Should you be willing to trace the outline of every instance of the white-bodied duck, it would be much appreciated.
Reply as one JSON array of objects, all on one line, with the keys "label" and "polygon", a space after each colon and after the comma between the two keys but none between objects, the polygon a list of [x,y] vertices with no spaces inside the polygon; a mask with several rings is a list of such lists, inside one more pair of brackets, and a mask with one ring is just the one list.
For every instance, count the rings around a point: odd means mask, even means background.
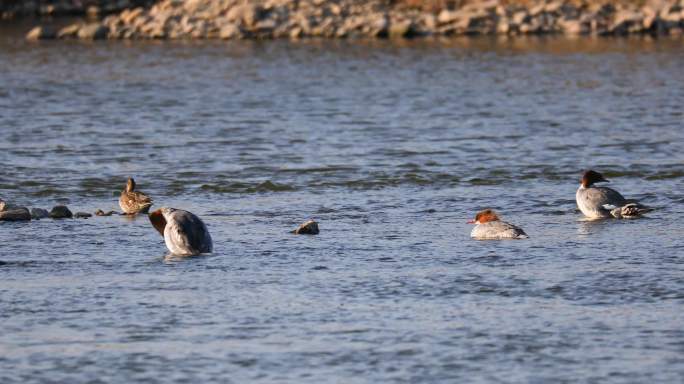
[{"label": "white-bodied duck", "polygon": [[576,193],[576,199],[577,205],[581,212],[587,217],[592,219],[607,218],[636,218],[647,212],[651,211],[652,209],[642,205],[635,201],[626,199],[618,192],[608,187],[598,187],[593,184],[600,182],[608,182],[601,173],[591,170],[587,170],[582,176],[580,185]]},{"label": "white-bodied duck", "polygon": [[500,220],[497,214],[491,209],[486,209],[477,213],[474,220],[468,221],[469,224],[476,224],[471,233],[472,238],[484,240],[485,239],[523,239],[528,238],[528,235],[520,228],[512,224]]},{"label": "white-bodied duck", "polygon": [[164,238],[165,243],[168,249],[173,255],[184,256],[198,255],[202,253],[210,253],[213,249],[212,239],[206,226],[197,216],[187,211],[173,208],[163,207],[149,214],[149,218],[153,226]]}]

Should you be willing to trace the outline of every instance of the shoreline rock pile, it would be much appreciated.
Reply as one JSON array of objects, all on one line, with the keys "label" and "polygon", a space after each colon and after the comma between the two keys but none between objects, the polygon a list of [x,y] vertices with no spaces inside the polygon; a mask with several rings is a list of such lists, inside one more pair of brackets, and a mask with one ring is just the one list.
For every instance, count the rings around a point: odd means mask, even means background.
[{"label": "shoreline rock pile", "polygon": [[154,1],[150,0],[87,0],[89,1],[78,0],[0,0],[0,19],[12,19],[20,17],[34,17],[71,16],[86,15],[90,17],[96,17],[100,15],[113,13],[138,6],[150,5]]},{"label": "shoreline rock pile", "polygon": [[161,0],[149,8],[139,7],[108,16],[98,22],[73,24],[59,30],[51,30],[45,27],[35,27],[26,37],[30,39],[69,38],[88,39],[253,39],[344,38],[402,38],[422,36],[564,34],[572,35],[684,34],[684,0],[645,0],[642,6],[634,2],[575,0],[542,0],[523,2],[504,0],[483,0],[470,2],[461,7],[426,10],[397,2],[380,0]]}]

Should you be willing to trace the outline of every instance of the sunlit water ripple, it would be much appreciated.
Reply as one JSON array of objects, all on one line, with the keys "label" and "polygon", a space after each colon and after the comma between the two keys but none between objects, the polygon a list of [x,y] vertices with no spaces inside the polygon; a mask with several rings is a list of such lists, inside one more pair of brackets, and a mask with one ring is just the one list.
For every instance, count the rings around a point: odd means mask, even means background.
[{"label": "sunlit water ripple", "polygon": [[[681,39],[541,39],[390,42],[70,43],[27,44],[13,37],[0,41],[0,198],[34,207],[66,203],[74,210],[117,209],[117,196],[129,174],[160,205],[189,209],[205,219],[215,241],[215,255],[184,260],[166,260],[163,242],[145,218],[101,217],[83,220],[0,223],[0,383],[90,382],[484,382],[681,382],[684,378],[684,267],[683,263],[684,143],[684,51]],[[658,209],[645,220],[582,222],[573,202],[580,170],[591,166],[604,172],[617,189]],[[482,207],[494,207],[532,236],[527,241],[479,242],[470,240],[466,220]],[[300,238],[287,232],[308,217],[320,221],[321,235]]]}]

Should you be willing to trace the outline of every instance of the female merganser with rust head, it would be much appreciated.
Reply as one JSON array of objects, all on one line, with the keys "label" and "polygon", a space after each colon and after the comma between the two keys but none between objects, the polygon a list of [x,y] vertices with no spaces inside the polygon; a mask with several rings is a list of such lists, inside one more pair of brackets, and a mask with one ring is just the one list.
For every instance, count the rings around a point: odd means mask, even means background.
[{"label": "female merganser with rust head", "polygon": [[475,219],[467,222],[470,224],[476,224],[471,233],[471,237],[477,239],[523,239],[528,238],[527,234],[520,228],[507,222],[501,221],[496,213],[492,209],[487,209],[477,213]]},{"label": "female merganser with rust head", "polygon": [[202,253],[210,253],[213,249],[212,239],[206,226],[197,216],[187,211],[173,208],[163,207],[149,214],[150,221],[155,228],[164,238],[165,243],[168,249],[172,254],[182,256],[198,255]]},{"label": "female merganser with rust head", "polygon": [[635,218],[640,216],[644,213],[651,211],[652,209],[644,206],[633,200],[625,199],[619,192],[607,187],[597,187],[593,184],[600,182],[608,182],[601,173],[591,170],[589,170],[583,173],[580,185],[576,193],[576,199],[577,205],[580,210],[586,217],[594,219],[603,218]]},{"label": "female merganser with rust head", "polygon": [[119,201],[119,205],[125,214],[132,215],[139,213],[148,213],[149,209],[152,204],[152,199],[143,193],[135,191],[136,184],[133,178],[128,178],[126,186],[122,192]]}]

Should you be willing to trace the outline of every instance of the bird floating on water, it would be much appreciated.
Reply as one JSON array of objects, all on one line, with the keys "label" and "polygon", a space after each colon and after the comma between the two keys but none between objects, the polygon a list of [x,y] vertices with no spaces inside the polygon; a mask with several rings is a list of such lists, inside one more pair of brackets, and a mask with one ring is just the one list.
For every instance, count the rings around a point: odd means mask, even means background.
[{"label": "bird floating on water", "polygon": [[162,207],[149,214],[149,218],[153,226],[164,238],[165,243],[169,251],[174,255],[183,256],[198,255],[202,253],[209,253],[213,251],[212,239],[206,226],[200,218],[190,212],[174,208]]},{"label": "bird floating on water", "polygon": [[528,235],[520,228],[512,224],[500,220],[497,214],[491,209],[486,209],[477,213],[474,220],[468,221],[469,224],[476,224],[471,233],[472,238],[484,240],[485,239],[523,239],[528,238]]},{"label": "bird floating on water", "polygon": [[636,218],[647,212],[652,211],[652,209],[640,204],[634,200],[625,199],[619,192],[607,187],[600,187],[594,186],[595,183],[602,182],[608,182],[601,173],[591,170],[587,170],[582,176],[580,185],[576,193],[576,199],[577,205],[581,212],[587,217],[592,219],[605,218]]},{"label": "bird floating on water", "polygon": [[122,192],[119,200],[119,204],[124,214],[133,215],[139,213],[148,213],[149,209],[152,204],[152,199],[148,196],[141,192],[135,191],[136,184],[133,178],[128,178],[126,186]]}]

